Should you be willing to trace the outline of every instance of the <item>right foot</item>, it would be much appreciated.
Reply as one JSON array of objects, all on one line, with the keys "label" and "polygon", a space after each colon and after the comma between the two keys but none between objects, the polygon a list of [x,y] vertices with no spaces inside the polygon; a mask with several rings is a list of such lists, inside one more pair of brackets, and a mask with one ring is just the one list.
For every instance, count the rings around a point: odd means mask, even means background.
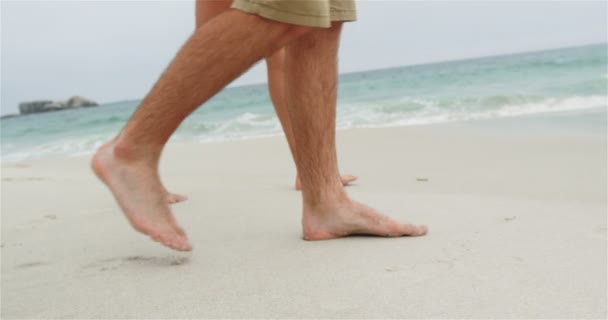
[{"label": "right foot", "polygon": [[[341,178],[342,185],[345,186],[349,185],[352,182],[358,179],[356,176],[350,175],[342,175]],[[296,177],[295,188],[297,190],[301,190],[302,188],[301,181],[299,178],[299,176]]]},{"label": "right foot", "polygon": [[181,251],[188,251],[192,249],[184,232],[177,224],[168,206],[166,193],[161,183],[154,165],[142,160],[124,159],[115,155],[115,142],[113,141],[101,147],[92,159],[92,168],[95,173],[108,187],[132,226],[138,231],[147,235],[153,239],[173,249]]},{"label": "right foot", "polygon": [[426,226],[402,223],[379,213],[373,209],[359,203],[348,200],[340,204],[336,205],[325,205],[314,207],[305,205],[303,215],[303,238],[306,240],[324,240],[353,235],[372,235],[386,237],[415,236],[421,236],[426,234],[428,230]]}]

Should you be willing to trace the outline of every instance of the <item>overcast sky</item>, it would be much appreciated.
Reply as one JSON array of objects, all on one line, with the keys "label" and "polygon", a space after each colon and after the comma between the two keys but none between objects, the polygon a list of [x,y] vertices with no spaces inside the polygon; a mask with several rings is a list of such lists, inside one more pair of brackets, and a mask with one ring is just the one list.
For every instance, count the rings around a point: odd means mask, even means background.
[{"label": "overcast sky", "polygon": [[[78,94],[102,103],[143,97],[194,28],[194,1],[14,1],[0,0],[1,21],[1,114],[16,113],[18,102],[40,99],[62,100]],[[340,59],[341,72],[348,72],[488,55],[606,42],[607,6],[606,1],[505,1],[400,1],[364,0],[358,2],[359,22],[347,24],[344,31]],[[232,85],[265,82],[264,65],[260,63]]]}]

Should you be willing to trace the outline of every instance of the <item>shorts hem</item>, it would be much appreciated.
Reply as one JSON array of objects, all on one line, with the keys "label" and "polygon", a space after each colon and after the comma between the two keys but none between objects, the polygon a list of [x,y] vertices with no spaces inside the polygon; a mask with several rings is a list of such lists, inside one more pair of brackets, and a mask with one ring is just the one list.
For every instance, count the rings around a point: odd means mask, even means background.
[{"label": "shorts hem", "polygon": [[332,21],[357,21],[356,10],[341,10],[331,11],[329,16],[303,14],[285,11],[257,2],[249,0],[234,0],[230,7],[247,13],[253,14],[272,20],[290,24],[312,27],[329,28]]},{"label": "shorts hem", "polygon": [[272,20],[292,24],[304,26],[328,28],[330,25],[328,16],[322,16],[302,15],[289,12],[281,11],[269,6],[265,6],[258,3],[250,2],[249,1],[235,0],[230,7],[244,12],[257,15]]},{"label": "shorts hem", "polygon": [[352,21],[356,21],[357,19],[356,11],[352,10],[354,11],[332,11],[331,14],[331,21],[341,21],[345,22]]}]

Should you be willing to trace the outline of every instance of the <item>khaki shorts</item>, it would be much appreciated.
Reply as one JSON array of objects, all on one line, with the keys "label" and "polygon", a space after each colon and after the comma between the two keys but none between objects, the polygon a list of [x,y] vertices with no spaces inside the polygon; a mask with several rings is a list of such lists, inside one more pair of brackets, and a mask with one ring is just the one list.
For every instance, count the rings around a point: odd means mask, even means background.
[{"label": "khaki shorts", "polygon": [[291,24],[315,27],[322,27],[326,28],[331,26],[331,21],[356,21],[356,13],[355,0],[234,0],[232,4],[232,8],[273,20]]}]

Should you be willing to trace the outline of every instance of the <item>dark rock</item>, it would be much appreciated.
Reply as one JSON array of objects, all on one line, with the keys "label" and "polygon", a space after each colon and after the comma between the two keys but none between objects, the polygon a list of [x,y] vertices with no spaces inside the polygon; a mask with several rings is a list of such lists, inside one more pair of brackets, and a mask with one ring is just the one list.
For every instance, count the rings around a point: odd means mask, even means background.
[{"label": "dark rock", "polygon": [[98,103],[80,96],[73,96],[67,101],[61,101],[41,100],[37,101],[23,102],[19,104],[19,109],[21,114],[27,114],[54,111],[84,107],[98,106]]},{"label": "dark rock", "polygon": [[67,107],[70,108],[85,107],[98,106],[98,103],[80,96],[72,96],[67,102]]},{"label": "dark rock", "polygon": [[64,101],[56,101],[49,104],[44,105],[45,111],[55,111],[62,110],[67,108],[67,103]]},{"label": "dark rock", "polygon": [[41,100],[37,101],[23,102],[19,104],[19,109],[21,114],[28,114],[32,113],[45,112],[45,105],[53,103],[53,101],[49,100]]}]

